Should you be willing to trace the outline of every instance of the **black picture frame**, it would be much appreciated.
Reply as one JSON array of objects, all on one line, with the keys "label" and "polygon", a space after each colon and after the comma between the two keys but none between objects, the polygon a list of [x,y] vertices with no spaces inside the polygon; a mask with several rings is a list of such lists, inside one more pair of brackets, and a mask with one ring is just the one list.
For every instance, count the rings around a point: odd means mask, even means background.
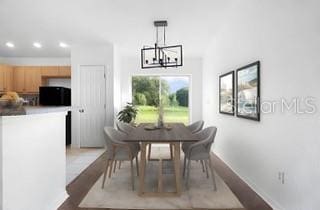
[{"label": "black picture frame", "polygon": [[[260,65],[260,61],[256,61],[240,68],[236,70],[236,117],[243,118],[256,121],[260,121]],[[252,77],[250,81],[244,81],[243,78],[246,77],[246,79],[250,79]],[[251,94],[254,97],[249,98]],[[246,92],[242,89],[246,88]],[[246,97],[249,99],[242,99]],[[239,74],[243,74],[240,77]]]},{"label": "black picture frame", "polygon": [[[219,113],[224,114],[230,115],[234,116],[235,112],[234,103],[235,99],[234,94],[234,89],[235,87],[234,82],[235,80],[234,75],[234,71],[230,71],[230,72],[223,74],[219,76]],[[231,76],[231,84],[228,84],[232,86],[231,94],[231,98],[230,100],[229,98],[227,103],[231,103],[231,111],[227,111],[222,109],[223,105],[222,94],[223,87],[222,89],[222,80],[227,77],[228,77]]]}]

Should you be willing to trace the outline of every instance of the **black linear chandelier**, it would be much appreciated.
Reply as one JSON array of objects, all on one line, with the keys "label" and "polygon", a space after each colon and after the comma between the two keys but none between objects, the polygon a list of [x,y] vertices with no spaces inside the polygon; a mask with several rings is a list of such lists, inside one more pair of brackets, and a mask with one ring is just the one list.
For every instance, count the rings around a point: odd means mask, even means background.
[{"label": "black linear chandelier", "polygon": [[[161,21],[154,21],[154,25],[156,28],[156,42],[153,47],[145,46],[141,50],[141,65],[142,69],[153,68],[159,68],[176,67],[181,66],[183,65],[182,46],[183,45],[179,45],[167,46],[166,43],[166,30],[165,30],[168,24],[167,21],[163,20]],[[159,41],[159,28],[163,28],[163,39]]]}]

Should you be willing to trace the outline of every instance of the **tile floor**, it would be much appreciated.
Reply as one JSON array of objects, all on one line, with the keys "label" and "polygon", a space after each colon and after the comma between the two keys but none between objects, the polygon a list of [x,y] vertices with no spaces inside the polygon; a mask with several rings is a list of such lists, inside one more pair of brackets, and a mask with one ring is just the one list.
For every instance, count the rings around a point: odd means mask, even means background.
[{"label": "tile floor", "polygon": [[77,148],[73,148],[67,147],[66,154],[66,183],[67,185],[73,181],[77,176],[100,156],[106,150],[103,148],[80,148],[82,149]]}]

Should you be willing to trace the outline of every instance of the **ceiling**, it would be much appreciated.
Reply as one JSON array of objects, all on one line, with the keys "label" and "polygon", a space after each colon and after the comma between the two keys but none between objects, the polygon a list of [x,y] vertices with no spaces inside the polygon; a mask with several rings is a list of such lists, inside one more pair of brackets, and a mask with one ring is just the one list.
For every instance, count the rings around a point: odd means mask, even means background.
[{"label": "ceiling", "polygon": [[[66,49],[59,47],[59,42],[65,42],[72,46],[78,44],[93,44],[114,43],[122,51],[126,53],[138,53],[142,46],[147,45],[152,45],[155,41],[155,29],[152,21],[165,19],[168,20],[167,35],[167,44],[183,44],[185,54],[192,55],[201,55],[209,41],[217,30],[226,10],[229,7],[231,0],[137,0],[19,0],[0,0],[0,57],[63,57],[70,56],[70,48]],[[31,45],[36,41],[42,43],[43,48],[37,49]],[[9,41],[15,43],[15,48],[11,49],[4,44]]]}]

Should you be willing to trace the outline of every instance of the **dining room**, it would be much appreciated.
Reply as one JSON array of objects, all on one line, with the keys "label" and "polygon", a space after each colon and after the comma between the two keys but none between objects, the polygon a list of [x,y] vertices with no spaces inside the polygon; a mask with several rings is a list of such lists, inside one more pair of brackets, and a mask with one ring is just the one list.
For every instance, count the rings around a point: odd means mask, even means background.
[{"label": "dining room", "polygon": [[[181,55],[170,68],[172,57],[164,64],[156,52],[164,50],[152,45],[148,38],[125,50],[116,45],[110,48],[114,56],[113,62],[109,62],[103,55],[110,54],[109,50],[98,47],[83,47],[74,49],[74,75],[80,75],[78,66],[84,63],[103,63],[111,70],[106,75],[108,95],[106,126],[98,128],[103,134],[107,152],[95,161],[66,187],[71,197],[58,209],[63,210],[71,209],[211,209],[284,210],[317,209],[316,192],[306,199],[306,193],[315,192],[310,180],[316,179],[318,172],[305,175],[300,171],[314,171],[316,167],[311,167],[318,153],[311,148],[317,148],[316,136],[312,135],[318,123],[319,112],[312,112],[312,105],[317,105],[318,101],[312,101],[320,93],[302,84],[315,84],[314,73],[317,65],[309,54],[299,54],[291,48],[298,45],[310,53],[315,54],[316,29],[311,25],[307,26],[303,23],[315,21],[316,12],[302,13],[297,4],[292,3],[291,7],[277,7],[278,3],[265,1],[259,3],[251,1],[238,2],[227,8],[228,13],[223,15],[224,19],[217,19],[211,17],[223,25],[218,31],[205,45],[203,54],[196,53],[205,37],[192,36],[195,40],[185,38],[191,28],[184,22],[180,22],[180,27],[170,25],[171,21],[167,21],[167,33],[177,38],[172,40],[171,36],[165,37],[175,43],[185,39]],[[191,27],[205,35],[202,27],[198,28],[200,22],[209,19],[203,16]],[[156,20],[151,20],[148,37],[154,37]],[[208,5],[198,10],[202,14],[211,14],[212,6]],[[310,38],[304,40],[305,34],[302,29],[297,35],[297,28],[304,28]],[[306,110],[298,110],[298,102],[305,106]],[[312,10],[310,5],[304,5],[304,12]],[[301,59],[309,61],[307,66],[301,66]],[[291,25],[292,21],[289,17],[295,17],[297,25]],[[307,152],[297,160],[302,148]],[[309,73],[301,75],[301,68]],[[79,106],[76,96],[74,107]],[[288,39],[287,33],[296,35]],[[144,47],[144,43],[150,43],[151,47]],[[181,49],[174,48],[178,55]],[[209,26],[217,25],[210,21]],[[295,160],[299,167],[291,162]],[[194,125],[198,130],[193,132]],[[149,48],[153,49],[149,56]],[[305,137],[303,142],[299,136]],[[80,82],[75,79],[74,84]]]},{"label": "dining room", "polygon": [[[0,0],[0,209],[15,210],[190,210],[319,210],[320,144],[318,132],[320,124],[319,100],[320,32],[320,0],[197,0],[118,0],[67,0]],[[48,108],[40,101],[41,90],[53,90],[46,97],[54,102]],[[68,107],[57,108],[56,103],[63,105],[62,101],[68,101]]]},{"label": "dining room", "polygon": [[[122,108],[116,113],[114,126],[107,126],[103,128],[106,153],[85,170],[75,181],[69,184],[70,202],[76,202],[79,208],[90,209],[100,208],[105,209],[235,209],[249,209],[257,205],[267,210],[272,208],[212,152],[219,129],[217,126],[210,126],[202,120],[202,104],[197,102],[202,100],[202,79],[196,67],[202,64],[200,59],[187,59],[183,67],[165,73],[158,69],[151,69],[144,73],[133,67],[139,64],[135,57],[125,57],[121,71],[121,80],[126,82],[121,83]],[[86,186],[82,196],[77,195],[84,185]],[[93,171],[97,171],[92,178]],[[229,182],[236,179],[236,183]],[[73,197],[73,190],[77,193]],[[252,198],[257,198],[253,203]],[[86,180],[90,180],[89,185]]]}]

